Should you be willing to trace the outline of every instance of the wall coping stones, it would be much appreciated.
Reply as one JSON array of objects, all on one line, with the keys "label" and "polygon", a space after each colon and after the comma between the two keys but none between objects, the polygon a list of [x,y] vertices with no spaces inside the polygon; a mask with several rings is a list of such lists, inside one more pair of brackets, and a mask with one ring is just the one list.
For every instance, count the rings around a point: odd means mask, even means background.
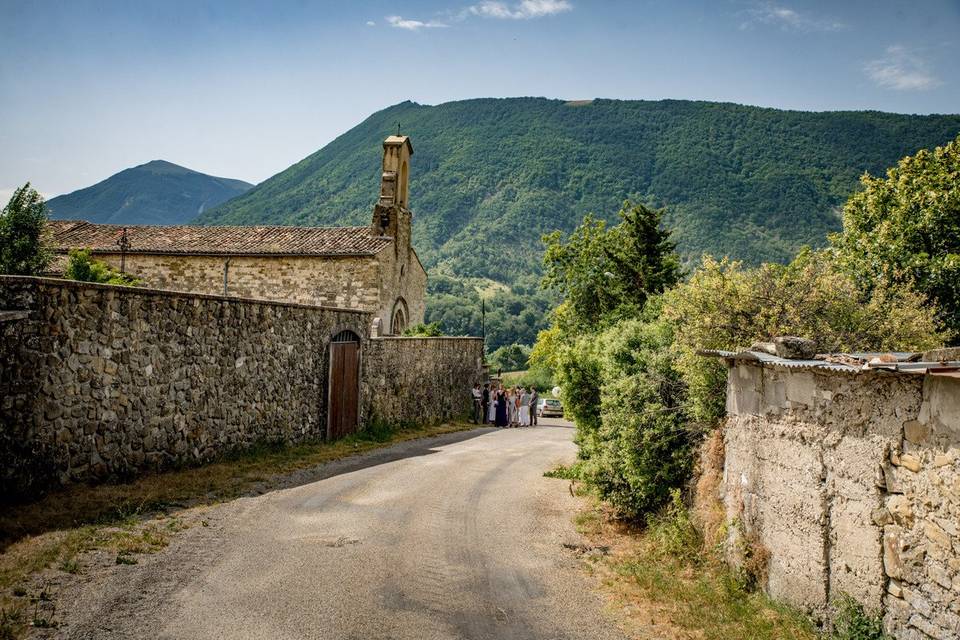
[{"label": "wall coping stones", "polygon": [[315,305],[270,300],[265,299],[186,292],[173,290],[84,282],[57,278],[30,276],[0,275],[0,286],[9,283],[27,283],[85,290],[96,289],[116,292],[121,294],[155,296],[218,301],[233,303],[252,304],[277,307],[308,309],[318,309],[372,316],[374,312],[342,307]]}]

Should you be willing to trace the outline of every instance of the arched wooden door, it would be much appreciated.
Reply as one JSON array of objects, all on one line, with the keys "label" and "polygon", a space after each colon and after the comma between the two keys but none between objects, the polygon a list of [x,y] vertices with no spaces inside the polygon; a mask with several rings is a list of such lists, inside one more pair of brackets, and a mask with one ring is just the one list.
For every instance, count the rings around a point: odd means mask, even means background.
[{"label": "arched wooden door", "polygon": [[332,440],[356,432],[359,420],[359,388],[360,342],[358,336],[350,331],[342,331],[333,338],[330,345],[330,358],[328,404],[328,418],[327,439]]}]

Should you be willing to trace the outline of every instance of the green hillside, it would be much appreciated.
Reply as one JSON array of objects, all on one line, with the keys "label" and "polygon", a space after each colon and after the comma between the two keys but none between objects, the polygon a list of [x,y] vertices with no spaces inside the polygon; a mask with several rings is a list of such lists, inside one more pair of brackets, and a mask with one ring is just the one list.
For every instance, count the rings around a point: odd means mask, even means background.
[{"label": "green hillside", "polygon": [[571,230],[589,211],[612,220],[626,197],[668,208],[668,219],[684,257],[695,260],[702,252],[734,256],[748,262],[785,261],[803,244],[821,245],[827,233],[839,228],[838,210],[865,170],[877,175],[905,155],[949,141],[960,131],[960,116],[913,116],[871,112],[794,112],[710,102],[598,100],[572,103],[543,98],[470,100],[427,106],[404,102],[377,113],[310,156],[236,198],[198,216],[199,224],[366,224],[377,193],[382,139],[400,127],[414,141],[411,192],[416,247],[433,278],[429,317],[442,320],[449,330],[480,330],[474,291],[495,281],[512,285],[520,300],[507,311],[509,294],[497,294],[496,310],[513,329],[494,322],[496,330],[528,342],[539,323],[539,308],[549,306],[534,289],[542,251],[540,234],[556,229]]},{"label": "green hillside", "polygon": [[92,222],[119,224],[184,224],[208,209],[247,191],[252,185],[243,181],[206,175],[162,160],[156,160],[120,172],[90,187],[50,199],[47,203],[51,217],[57,219],[84,219]]}]

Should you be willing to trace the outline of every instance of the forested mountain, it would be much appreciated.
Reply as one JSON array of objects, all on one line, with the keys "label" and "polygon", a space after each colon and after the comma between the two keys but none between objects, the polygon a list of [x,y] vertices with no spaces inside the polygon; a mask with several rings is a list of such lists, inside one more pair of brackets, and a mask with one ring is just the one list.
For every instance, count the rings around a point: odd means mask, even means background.
[{"label": "forested mountain", "polygon": [[82,219],[99,223],[126,224],[184,224],[208,209],[247,191],[252,185],[243,181],[206,175],[162,160],[156,160],[120,172],[90,187],[50,199],[47,204],[51,217],[57,219]]},{"label": "forested mountain", "polygon": [[540,321],[539,309],[550,304],[535,288],[542,253],[541,234],[555,229],[572,230],[588,212],[612,221],[627,197],[668,210],[667,220],[685,258],[694,260],[703,252],[733,256],[751,263],[788,260],[802,244],[822,245],[827,233],[839,229],[838,209],[857,186],[857,179],[864,171],[877,174],[917,149],[946,143],[960,132],[960,115],[915,116],[870,112],[797,112],[708,102],[599,100],[574,102],[532,98],[468,100],[428,106],[405,102],[377,113],[310,156],[236,198],[198,216],[198,224],[283,224],[328,225],[367,223],[377,193],[382,140],[398,128],[412,137],[415,150],[411,171],[411,202],[416,246],[433,279],[428,318],[442,321],[449,331],[479,331],[479,306],[474,289],[496,290],[496,281],[513,287],[517,300],[503,290],[491,304],[496,318],[490,328],[529,343]]}]

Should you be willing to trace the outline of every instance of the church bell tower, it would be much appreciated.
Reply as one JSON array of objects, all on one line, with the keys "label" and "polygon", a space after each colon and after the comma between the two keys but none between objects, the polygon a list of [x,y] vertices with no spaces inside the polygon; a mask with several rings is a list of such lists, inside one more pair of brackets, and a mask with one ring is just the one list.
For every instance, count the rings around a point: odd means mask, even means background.
[{"label": "church bell tower", "polygon": [[408,226],[410,216],[408,200],[409,194],[409,166],[413,148],[408,136],[391,135],[383,143],[383,157],[380,196],[374,210],[372,225],[377,234],[397,238],[399,230],[398,225],[405,221]]}]

